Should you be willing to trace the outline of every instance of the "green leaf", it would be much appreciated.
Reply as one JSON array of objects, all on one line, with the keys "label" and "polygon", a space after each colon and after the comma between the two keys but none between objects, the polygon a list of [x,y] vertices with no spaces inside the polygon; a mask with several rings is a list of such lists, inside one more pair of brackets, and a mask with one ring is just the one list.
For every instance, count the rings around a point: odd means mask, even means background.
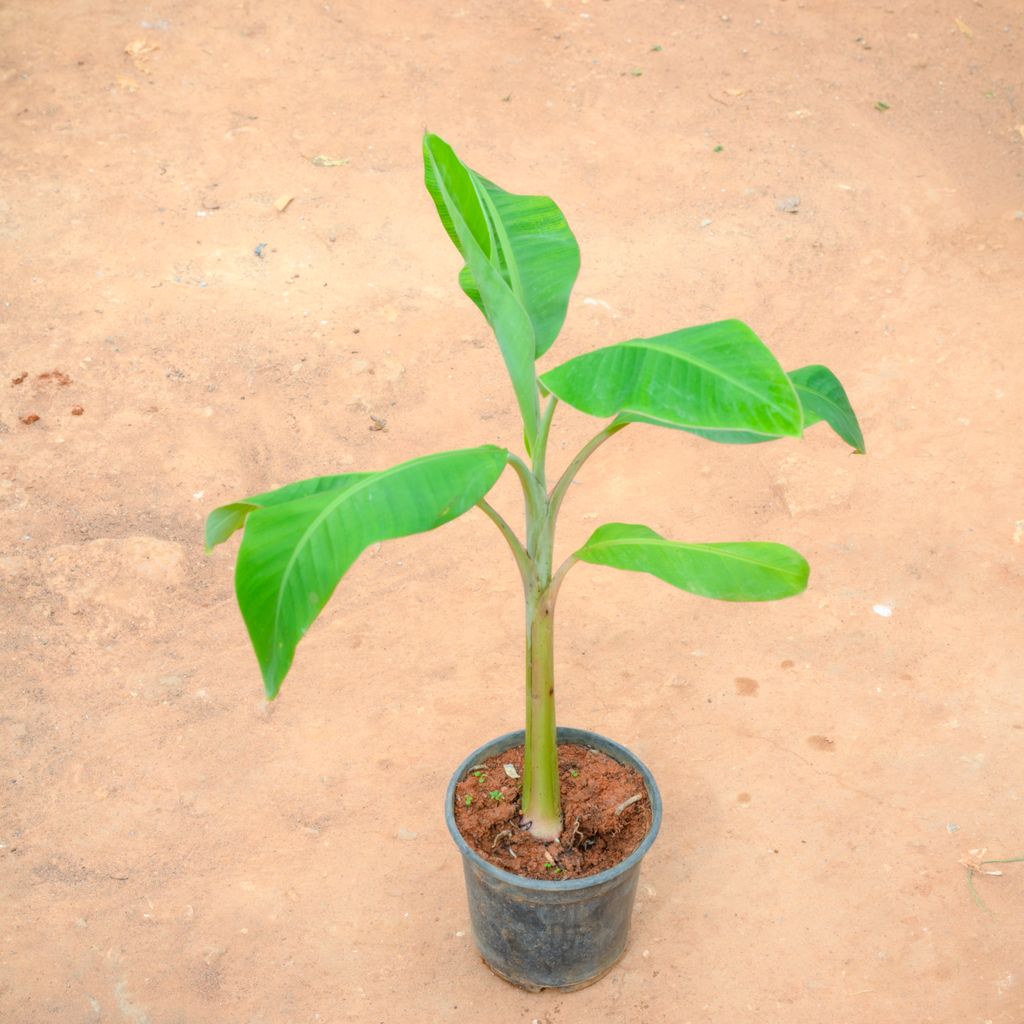
[{"label": "green leaf", "polygon": [[577,242],[558,206],[548,197],[509,193],[474,172],[470,171],[494,230],[500,269],[505,280],[528,314],[535,333],[535,358],[540,358],[552,345],[564,324],[571,292],[580,268],[580,256]]},{"label": "green leaf", "polygon": [[805,427],[821,421],[827,422],[839,437],[861,454],[865,453],[865,442],[858,420],[842,384],[831,370],[821,365],[811,365],[792,371],[789,375],[793,382],[803,407]]},{"label": "green leaf", "polygon": [[322,491],[339,489],[373,474],[363,472],[313,478],[291,484],[284,487],[220,507],[211,512],[206,521],[206,552],[228,539],[243,526],[249,513],[259,509],[281,504]]},{"label": "green leaf", "polygon": [[[564,322],[571,292],[580,268],[578,243],[558,205],[548,197],[509,193],[463,164],[441,138],[427,134],[425,142],[426,183],[447,233],[467,263],[460,274],[460,285],[494,326],[474,271],[470,268],[465,239],[460,233],[451,207],[453,201],[470,235],[527,314],[534,333],[534,359],[539,358],[551,347]],[[438,166],[445,170],[444,181],[438,173]]]},{"label": "green leaf", "polygon": [[[838,436],[849,444],[860,454],[865,453],[865,443],[858,420],[841,383],[828,368],[817,364],[791,371],[788,375],[793,382],[803,409],[805,429],[821,421],[828,422]],[[719,443],[740,444],[764,443],[778,438],[743,432],[710,431],[691,429],[691,433]]]},{"label": "green leaf", "polygon": [[799,594],[806,588],[809,572],[808,564],[798,552],[784,545],[758,542],[700,544],[688,544],[666,540],[646,526],[617,523],[610,523],[598,528],[574,556],[582,561],[622,569],[649,573],[679,588],[700,596],[729,601],[771,601]]},{"label": "green leaf", "polygon": [[588,414],[604,417],[617,415],[621,422],[643,422],[693,431],[706,430],[750,432],[768,437],[801,436],[803,421],[801,409],[794,387],[770,351],[748,326],[734,319],[680,330],[649,339],[635,339],[579,356],[542,375],[541,384],[561,400]]},{"label": "green leaf", "polygon": [[[429,531],[463,514],[487,494],[507,463],[508,451],[490,445],[421,457],[380,472],[319,478],[319,482],[338,481],[336,486],[309,481],[261,497],[219,509],[213,536],[218,539],[248,507],[236,571],[236,595],[262,670],[267,696],[275,697],[291,665],[296,646],[332,594],[341,578],[367,546],[381,541]],[[280,497],[303,486],[311,489],[302,496]]]},{"label": "green leaf", "polygon": [[538,429],[539,409],[534,363],[536,340],[532,323],[525,309],[503,276],[499,264],[497,244],[478,189],[472,175],[446,143],[438,137],[426,134],[423,144],[426,186],[434,201],[446,230],[463,257],[477,289],[477,299],[495,334],[511,379],[523,420],[528,451],[532,446]]}]

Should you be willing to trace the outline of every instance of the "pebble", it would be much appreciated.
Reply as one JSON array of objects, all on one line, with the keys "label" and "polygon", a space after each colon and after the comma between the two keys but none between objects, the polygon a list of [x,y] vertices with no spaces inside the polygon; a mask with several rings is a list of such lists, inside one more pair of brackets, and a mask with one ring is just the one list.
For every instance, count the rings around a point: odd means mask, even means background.
[{"label": "pebble", "polygon": [[798,207],[800,206],[801,200],[799,196],[789,196],[780,198],[776,203],[776,209],[780,212],[784,212],[794,214],[798,212]]}]

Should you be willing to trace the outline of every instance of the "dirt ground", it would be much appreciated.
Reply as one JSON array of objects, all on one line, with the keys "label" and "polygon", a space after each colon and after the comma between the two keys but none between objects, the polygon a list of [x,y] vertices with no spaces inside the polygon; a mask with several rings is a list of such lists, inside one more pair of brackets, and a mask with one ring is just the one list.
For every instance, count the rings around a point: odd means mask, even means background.
[{"label": "dirt ground", "polygon": [[[405,1022],[1007,1024],[1024,1022],[1024,862],[969,883],[961,858],[1024,856],[1024,528],[1021,324],[1024,319],[1024,14],[1017,0],[874,4],[556,0],[514,3],[313,2],[159,3],[9,0],[0,6],[0,302],[0,563],[1,597],[0,1020],[274,1024]],[[279,701],[268,706],[232,592],[233,544],[204,557],[200,529],[213,506],[296,479],[486,442],[518,445],[516,409],[493,341],[456,281],[459,264],[422,186],[422,130],[443,134],[470,164],[507,188],[555,196],[579,238],[584,263],[565,329],[545,367],[602,344],[736,315],[750,323],[790,368],[823,361],[843,379],[865,427],[869,454],[858,458],[821,426],[803,441],[730,449],[657,428],[631,427],[594,456],[566,504],[560,542],[567,553],[604,520],[640,521],[678,540],[772,539],[796,546],[812,563],[811,589],[795,600],[754,607],[700,601],[643,576],[580,565],[562,588],[557,651],[561,721],[617,738],[655,770],[667,808],[662,834],[644,865],[630,949],[605,981],[577,995],[521,994],[490,975],[472,947],[460,867],[440,810],[448,774],[470,749],[522,723],[518,577],[498,534],[482,514],[364,555],[304,643]],[[593,422],[565,408],[556,419],[555,469],[593,432]],[[502,480],[493,502],[512,513],[515,481]]]}]

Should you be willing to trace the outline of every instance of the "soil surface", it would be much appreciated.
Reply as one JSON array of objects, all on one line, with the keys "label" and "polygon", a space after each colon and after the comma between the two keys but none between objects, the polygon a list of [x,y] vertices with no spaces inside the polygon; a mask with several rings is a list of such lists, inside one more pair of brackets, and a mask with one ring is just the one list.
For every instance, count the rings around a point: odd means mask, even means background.
[{"label": "soil surface", "polygon": [[[0,680],[0,1020],[151,1024],[478,1024],[483,1019],[538,1024],[822,1024],[1020,1024],[1024,1017],[1024,862],[989,866],[969,880],[967,863],[1024,856],[1024,362],[1024,21],[1019,0],[851,3],[822,0],[536,0],[442,4],[376,0],[212,3],[6,0],[0,13]],[[317,474],[380,469],[421,454],[492,442],[521,450],[517,410],[494,342],[457,282],[460,264],[422,184],[421,132],[441,133],[476,170],[510,190],[553,195],[579,238],[583,265],[564,330],[542,368],[605,344],[734,316],[748,322],[790,368],[824,362],[841,377],[862,420],[869,453],[856,458],[822,425],[799,441],[735,448],[641,425],[620,432],[585,465],[562,508],[558,561],[606,521],[640,522],[675,540],[787,542],[811,562],[807,593],[767,606],[703,602],[647,576],[578,564],[561,586],[555,647],[560,722],[621,741],[655,772],[666,808],[662,831],[643,864],[629,949],[607,979],[575,996],[514,991],[482,967],[470,935],[461,868],[441,813],[446,783],[466,753],[522,724],[522,597],[514,563],[492,523],[475,511],[434,533],[367,550],[304,640],[279,700],[268,706],[233,592],[234,543],[203,556],[203,519],[216,505]],[[588,417],[559,409],[548,466],[557,474],[597,429]],[[515,522],[520,501],[509,473],[490,499]]]},{"label": "soil surface", "polygon": [[521,792],[525,748],[515,747],[474,767],[456,787],[455,813],[458,829],[473,849],[489,862],[523,877],[563,880],[589,876],[618,865],[638,847],[651,827],[652,812],[642,774],[598,751],[576,744],[559,745],[559,770],[564,829],[558,841],[545,843],[532,837],[523,822]]}]

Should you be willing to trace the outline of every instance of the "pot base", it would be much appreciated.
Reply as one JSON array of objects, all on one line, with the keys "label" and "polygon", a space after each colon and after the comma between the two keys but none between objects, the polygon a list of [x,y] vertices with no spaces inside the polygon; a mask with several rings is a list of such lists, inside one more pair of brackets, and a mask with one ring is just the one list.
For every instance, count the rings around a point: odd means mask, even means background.
[{"label": "pot base", "polygon": [[535,994],[547,990],[554,990],[566,993],[576,992],[589,987],[601,980],[616,966],[623,953],[618,958],[588,979],[565,985],[535,985],[519,979],[508,976],[492,964],[481,954],[481,960],[494,975],[520,990]]}]

